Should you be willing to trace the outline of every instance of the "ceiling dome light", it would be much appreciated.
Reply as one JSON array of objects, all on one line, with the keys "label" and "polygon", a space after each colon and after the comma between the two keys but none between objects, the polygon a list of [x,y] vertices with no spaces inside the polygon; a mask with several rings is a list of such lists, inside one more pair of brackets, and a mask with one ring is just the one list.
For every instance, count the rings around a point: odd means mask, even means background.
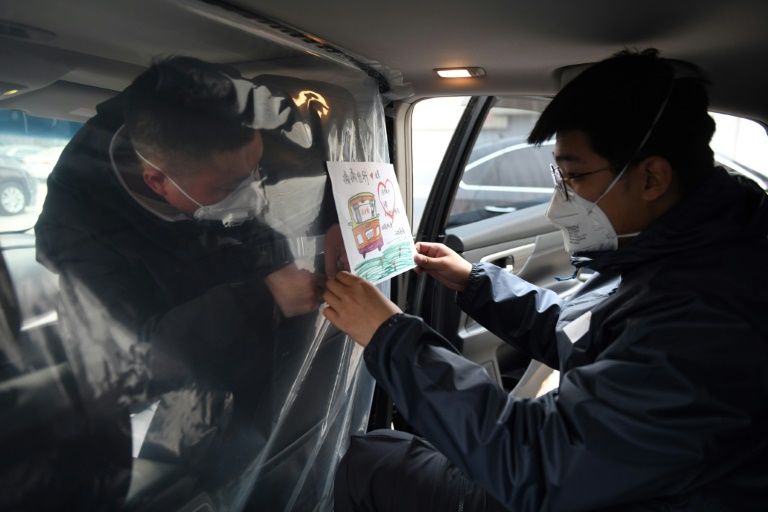
[{"label": "ceiling dome light", "polygon": [[20,84],[0,81],[0,97],[6,97],[13,96],[17,94],[26,88],[26,86]]},{"label": "ceiling dome light", "polygon": [[467,67],[465,68],[435,68],[434,70],[440,78],[471,78],[482,77],[486,74],[484,69],[480,67]]}]

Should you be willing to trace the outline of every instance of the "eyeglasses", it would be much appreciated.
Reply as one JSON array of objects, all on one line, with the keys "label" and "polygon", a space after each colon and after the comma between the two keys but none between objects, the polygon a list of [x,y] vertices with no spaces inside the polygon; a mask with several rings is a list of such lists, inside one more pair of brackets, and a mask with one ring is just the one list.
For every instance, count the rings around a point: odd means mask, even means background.
[{"label": "eyeglasses", "polygon": [[610,166],[591,171],[580,173],[572,174],[566,177],[559,166],[550,163],[549,167],[555,184],[555,188],[562,194],[566,201],[570,201],[570,197],[567,185],[577,182],[587,176],[608,170],[609,170],[613,167]]}]

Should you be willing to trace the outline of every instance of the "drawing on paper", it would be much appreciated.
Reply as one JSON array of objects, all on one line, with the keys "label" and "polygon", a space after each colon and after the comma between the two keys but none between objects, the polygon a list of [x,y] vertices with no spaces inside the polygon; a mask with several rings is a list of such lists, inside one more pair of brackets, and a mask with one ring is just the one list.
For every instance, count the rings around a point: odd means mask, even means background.
[{"label": "drawing on paper", "polygon": [[327,162],[336,206],[347,256],[353,273],[375,283],[385,280],[414,267],[413,258],[415,251],[408,222],[392,164],[361,162]]},{"label": "drawing on paper", "polygon": [[383,245],[383,237],[381,233],[380,224],[377,212],[374,195],[369,192],[361,192],[349,199],[348,203],[352,226],[353,237],[358,251],[364,258],[367,253],[377,249],[380,251]]}]

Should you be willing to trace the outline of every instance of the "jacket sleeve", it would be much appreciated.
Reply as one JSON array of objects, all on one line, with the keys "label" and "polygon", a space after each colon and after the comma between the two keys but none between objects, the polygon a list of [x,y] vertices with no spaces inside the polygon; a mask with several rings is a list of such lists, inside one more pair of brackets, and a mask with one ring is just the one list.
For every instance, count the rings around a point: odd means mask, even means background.
[{"label": "jacket sleeve", "polygon": [[240,341],[251,325],[259,324],[266,333],[272,319],[272,298],[260,274],[231,284],[223,283],[178,303],[170,304],[163,296],[162,286],[142,266],[110,247],[107,242],[70,226],[58,226],[57,235],[67,234],[65,243],[51,242],[46,226],[39,225],[38,257],[52,270],[60,275],[61,300],[59,313],[68,333],[68,354],[92,389],[105,394],[103,399],[111,399],[111,393],[142,394],[144,386],[151,381],[151,394],[161,393],[189,379],[191,373],[214,382],[235,380],[246,349]]},{"label": "jacket sleeve", "polygon": [[556,293],[534,285],[491,264],[473,264],[469,282],[464,292],[458,294],[458,302],[460,307],[475,320],[506,342],[511,344],[531,357],[553,368],[558,368],[559,362],[555,334],[555,327],[560,311],[562,301]]},{"label": "jacket sleeve", "polygon": [[368,369],[397,405],[405,418],[458,467],[513,511],[593,510],[617,504],[642,501],[654,496],[677,496],[740,463],[736,443],[762,447],[763,440],[744,441],[761,409],[760,394],[751,393],[740,372],[760,372],[758,362],[748,364],[719,386],[702,387],[699,381],[724,364],[723,353],[735,338],[745,350],[752,349],[765,356],[765,346],[747,324],[712,312],[681,319],[679,312],[626,330],[596,362],[564,373],[559,390],[536,399],[515,399],[497,387],[482,368],[458,355],[450,344],[416,317],[397,315],[381,326],[364,353]]}]

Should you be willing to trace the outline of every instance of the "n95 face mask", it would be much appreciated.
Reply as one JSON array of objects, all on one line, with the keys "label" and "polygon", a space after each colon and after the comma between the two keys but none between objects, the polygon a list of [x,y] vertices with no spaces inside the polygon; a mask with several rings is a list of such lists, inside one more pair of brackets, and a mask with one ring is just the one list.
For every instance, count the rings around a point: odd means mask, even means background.
[{"label": "n95 face mask", "polygon": [[560,191],[556,190],[549,204],[546,215],[550,222],[562,230],[565,247],[571,255],[582,252],[617,249],[618,245],[617,235],[610,221],[597,204],[588,201],[571,192],[568,201]]},{"label": "n95 face mask", "polygon": [[614,179],[595,202],[591,202],[579,196],[570,189],[567,198],[561,187],[567,187],[565,183],[559,183],[555,185],[555,190],[547,210],[546,215],[550,222],[562,230],[566,250],[572,255],[579,253],[618,249],[618,238],[637,236],[639,233],[617,235],[615,229],[606,215],[597,204],[614,186],[621,178],[628,169],[628,164]]}]

